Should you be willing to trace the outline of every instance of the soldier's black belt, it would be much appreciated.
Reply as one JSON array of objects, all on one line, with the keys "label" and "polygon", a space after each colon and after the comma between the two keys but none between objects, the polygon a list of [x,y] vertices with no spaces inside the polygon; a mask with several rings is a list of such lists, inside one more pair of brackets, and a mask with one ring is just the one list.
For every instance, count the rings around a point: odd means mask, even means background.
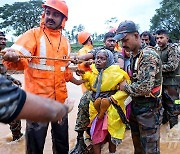
[{"label": "soldier's black belt", "polygon": [[133,103],[139,106],[144,107],[159,107],[161,103],[161,99],[160,98],[156,98],[150,97],[140,96],[142,97],[132,97],[132,99]]},{"label": "soldier's black belt", "polygon": [[132,97],[132,100],[135,102],[137,102],[141,104],[141,103],[144,104],[146,102],[153,102],[157,101],[157,99],[152,97],[138,96],[140,97]]}]

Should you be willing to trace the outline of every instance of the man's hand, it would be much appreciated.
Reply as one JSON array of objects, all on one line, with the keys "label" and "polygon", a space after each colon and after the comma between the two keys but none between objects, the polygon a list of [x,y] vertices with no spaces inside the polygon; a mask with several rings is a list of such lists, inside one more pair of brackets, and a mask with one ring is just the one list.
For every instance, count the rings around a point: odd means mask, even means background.
[{"label": "man's hand", "polygon": [[76,71],[76,75],[81,76],[86,73],[85,72],[84,70],[77,69]]},{"label": "man's hand", "polygon": [[89,67],[93,62],[94,64],[94,60],[90,59],[91,60],[85,61],[82,63],[87,67]]},{"label": "man's hand", "polygon": [[15,62],[19,61],[19,57],[18,53],[16,53],[14,49],[9,48],[9,49],[4,50],[2,51],[6,53],[3,55],[3,59],[6,61]]}]

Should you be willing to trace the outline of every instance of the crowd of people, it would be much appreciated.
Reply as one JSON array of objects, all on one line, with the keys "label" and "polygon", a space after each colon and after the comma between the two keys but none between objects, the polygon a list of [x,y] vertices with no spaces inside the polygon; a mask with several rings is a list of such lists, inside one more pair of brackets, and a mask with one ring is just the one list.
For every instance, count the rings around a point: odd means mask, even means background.
[{"label": "crowd of people", "polygon": [[[109,142],[109,153],[118,153],[116,146],[122,143],[126,129],[130,129],[134,148],[134,153],[139,154],[160,154],[160,125],[169,122],[170,130],[177,129],[178,121],[178,116],[180,112],[179,100],[180,84],[180,70],[179,66],[180,52],[177,45],[169,42],[168,31],[161,29],[156,32],[155,37],[147,31],[139,34],[136,24],[132,21],[122,21],[117,28],[112,29],[104,35],[104,46],[93,48],[93,42],[90,33],[84,31],[79,33],[77,38],[79,43],[83,46],[78,53],[78,56],[73,57],[71,61],[79,66],[75,73],[80,76],[79,80],[73,77],[73,73],[69,68],[69,60],[71,50],[69,42],[62,34],[62,31],[68,18],[68,8],[65,2],[61,0],[48,0],[42,5],[44,9],[39,27],[31,29],[21,35],[15,43],[10,48],[4,49],[6,40],[4,32],[0,32],[0,48],[1,52],[0,63],[1,79],[0,88],[0,120],[1,122],[10,124],[13,136],[13,140],[17,140],[22,136],[20,123],[20,119],[27,119],[26,128],[26,153],[31,154],[42,154],[43,152],[49,122],[51,122],[52,148],[53,153],[62,154],[82,154],[89,153],[100,154],[102,145]],[[73,149],[69,150],[68,125],[68,118],[67,114],[72,110],[74,101],[68,98],[66,84],[66,82],[71,82],[77,85],[82,85],[82,96],[79,103],[75,129],[77,133],[77,143]],[[6,68],[16,70],[24,70],[25,90],[19,88],[20,82],[8,75]],[[92,148],[87,147],[86,139],[88,139]],[[21,58],[21,56],[28,56],[33,58]],[[59,58],[59,60],[53,60],[47,58]],[[84,132],[86,132],[86,138],[84,138]],[[16,130],[11,127],[15,125]]]}]

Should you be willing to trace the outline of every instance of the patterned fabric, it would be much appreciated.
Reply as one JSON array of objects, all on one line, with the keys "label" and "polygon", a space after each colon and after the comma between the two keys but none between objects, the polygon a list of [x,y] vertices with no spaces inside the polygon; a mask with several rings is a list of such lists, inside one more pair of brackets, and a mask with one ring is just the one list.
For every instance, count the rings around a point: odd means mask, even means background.
[{"label": "patterned fabric", "polygon": [[179,63],[180,59],[180,52],[176,44],[167,44],[167,46],[163,49],[157,48],[157,52],[160,56],[162,61],[162,69],[163,83],[162,100],[163,106],[165,110],[163,115],[164,117],[164,119],[166,119],[169,121],[170,127],[171,128],[178,123],[178,116],[180,113],[180,104],[175,104],[175,101],[180,99],[179,93],[180,83],[180,67]]},{"label": "patterned fabric", "polygon": [[135,151],[133,152],[136,154],[148,153],[148,154],[152,153],[153,154],[159,154],[160,152],[160,135],[159,137],[160,131],[160,127],[162,120],[163,108],[159,106],[160,107],[152,105],[159,102],[155,101],[157,102],[152,102],[150,106],[149,104],[149,107],[144,107],[135,103],[136,102],[132,102],[132,108],[130,118],[130,122],[132,137]]},{"label": "patterned fabric", "polygon": [[13,84],[12,85],[12,81],[8,80],[6,75],[0,74],[0,94],[1,92],[0,99],[0,122],[7,123],[8,123],[14,120],[18,115],[22,109],[24,105],[26,98],[26,93],[18,87]]},{"label": "patterned fabric", "polygon": [[131,78],[133,83],[125,86],[125,91],[127,91],[132,97],[131,109],[131,113],[129,121],[130,123],[133,142],[135,151],[134,153],[151,153],[156,154],[160,153],[160,147],[159,143],[160,141],[160,137],[159,133],[162,120],[163,109],[161,103],[161,98],[145,97],[156,87],[161,86],[162,80],[162,66],[161,61],[159,56],[156,52],[152,47],[145,47],[144,49],[140,50],[138,54],[134,57],[131,56],[131,69],[133,74]]},{"label": "patterned fabric", "polygon": [[161,61],[159,56],[155,51],[154,49],[150,47],[146,47],[138,53],[135,57],[131,57],[131,69],[133,72],[132,80],[132,84],[127,84],[129,85],[125,86],[125,90],[132,96],[136,97],[140,96],[144,96],[152,91],[152,89],[161,85],[162,81],[162,74]]},{"label": "patterned fabric", "polygon": [[162,61],[162,69],[163,81],[163,85],[180,85],[180,63],[179,65],[180,59],[180,52],[177,46],[178,45],[172,44],[167,44],[167,46],[163,49],[161,51],[161,49],[157,47],[157,53],[159,54]]},{"label": "patterned fabric", "polygon": [[78,106],[78,110],[76,122],[75,129],[75,131],[83,131],[87,130],[87,126],[88,126],[90,122],[89,117],[89,105],[91,97],[91,93],[90,91],[86,91],[83,95],[80,100],[80,102]]}]

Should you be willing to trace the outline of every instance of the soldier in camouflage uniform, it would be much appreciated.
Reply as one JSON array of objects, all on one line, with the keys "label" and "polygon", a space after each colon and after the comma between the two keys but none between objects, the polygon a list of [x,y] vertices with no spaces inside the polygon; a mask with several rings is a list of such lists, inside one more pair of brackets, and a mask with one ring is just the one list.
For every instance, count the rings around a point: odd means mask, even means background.
[{"label": "soldier in camouflage uniform", "polygon": [[[21,132],[21,121],[19,120],[14,120],[13,122],[9,123],[11,132],[12,132],[13,137],[13,141],[18,140],[23,134]],[[11,80],[11,81],[19,86],[21,86],[21,82],[20,81],[15,79],[8,74],[7,74],[6,70],[7,71],[4,65],[1,62],[0,67],[0,73],[6,75],[9,80]],[[5,48],[6,44],[6,40],[5,35],[3,32],[0,32],[0,51]]]},{"label": "soldier in camouflage uniform", "polygon": [[[76,145],[75,146],[71,151],[70,154],[77,154],[84,153],[84,152],[86,148],[86,144],[85,146],[83,135],[84,131],[86,131],[90,122],[89,117],[89,105],[91,97],[91,93],[90,91],[86,91],[81,98],[80,101],[78,108],[77,118],[76,120],[75,131],[78,132],[77,141]],[[104,46],[100,47],[97,47],[91,50],[88,54],[84,55],[78,57],[79,60],[84,60],[95,59],[97,52],[102,49],[107,49],[111,51],[113,53],[115,64],[120,65],[121,68],[125,67],[124,66],[124,60],[123,55],[119,52],[114,50],[115,48],[115,40],[112,38],[116,35],[114,33],[110,32],[109,32],[105,34],[104,39]]]},{"label": "soldier in camouflage uniform", "polygon": [[122,40],[122,45],[126,50],[131,52],[131,69],[133,74],[131,79],[133,83],[129,84],[123,81],[120,85],[120,90],[125,90],[132,98],[131,113],[129,121],[130,122],[132,138],[134,146],[135,154],[160,154],[160,127],[162,119],[163,108],[162,107],[160,95],[161,91],[162,77],[162,66],[160,57],[152,47],[145,47],[143,50],[141,47],[141,40],[137,29],[134,22],[130,21],[124,21],[120,23],[120,24],[117,30],[115,38],[117,41]]},{"label": "soldier in camouflage uniform", "polygon": [[169,39],[168,33],[167,31],[162,29],[163,30],[158,30],[156,33],[156,38],[158,46],[157,48],[157,52],[160,56],[162,61],[162,70],[163,80],[163,84],[162,101],[164,109],[163,119],[163,123],[165,123],[169,121],[170,127],[171,128],[177,124],[178,122],[178,114],[180,113],[178,101],[180,99],[179,96],[180,76],[180,67],[179,63],[180,59],[180,54],[178,50],[178,46],[176,44],[168,43]]}]

